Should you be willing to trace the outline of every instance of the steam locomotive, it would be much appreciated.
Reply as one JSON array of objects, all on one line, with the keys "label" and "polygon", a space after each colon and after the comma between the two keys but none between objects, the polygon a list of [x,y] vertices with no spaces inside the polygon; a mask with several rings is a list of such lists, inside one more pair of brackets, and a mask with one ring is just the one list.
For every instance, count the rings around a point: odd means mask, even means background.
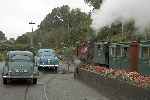
[{"label": "steam locomotive", "polygon": [[[137,66],[136,64],[137,68],[138,66],[137,71],[140,73],[144,75],[150,75],[150,41],[145,41],[137,42],[138,47],[135,47],[135,50],[137,50],[137,54],[135,55],[134,56],[135,52],[133,49],[131,53],[132,43],[133,42],[123,43],[114,43],[103,41],[99,42],[87,43],[84,43],[84,45],[80,45],[77,49],[77,55],[83,63],[92,64],[103,66],[108,67],[106,68],[120,69],[124,69],[128,70],[130,67],[132,62],[134,62],[136,58],[133,57],[137,57],[137,62],[136,60]],[[132,56],[132,60],[131,58]],[[134,66],[133,64],[132,66]]]}]

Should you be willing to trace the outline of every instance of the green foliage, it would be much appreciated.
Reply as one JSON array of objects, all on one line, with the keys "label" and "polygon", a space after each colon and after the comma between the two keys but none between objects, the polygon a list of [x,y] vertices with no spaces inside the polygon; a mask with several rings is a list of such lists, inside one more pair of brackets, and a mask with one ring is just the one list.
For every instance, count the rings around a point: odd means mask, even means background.
[{"label": "green foliage", "polygon": [[118,34],[111,37],[111,39],[112,42],[128,42],[129,39],[127,38],[128,37],[121,34]]},{"label": "green foliage", "polygon": [[103,26],[97,34],[97,39],[100,40],[107,40],[105,39],[109,40],[111,33],[110,34],[111,30],[109,27],[110,26],[104,26],[104,28]]},{"label": "green foliage", "polygon": [[0,41],[6,40],[5,34],[1,31],[0,32]]},{"label": "green foliage", "polygon": [[118,20],[114,22],[109,26],[105,26],[101,28],[97,34],[97,39],[100,40],[116,41],[119,42],[124,41],[122,42],[132,40],[132,37],[136,35],[135,34],[137,30],[135,26],[135,21],[133,19],[129,19],[129,20],[124,23],[123,23],[119,21]]},{"label": "green foliage", "polygon": [[[105,26],[100,29],[97,33],[98,34],[93,34],[95,33],[90,27],[92,23],[91,15],[84,12],[81,12],[80,9],[76,8],[77,9],[70,9],[70,7],[66,5],[65,6],[54,8],[51,13],[48,14],[44,19],[39,26],[39,28],[35,31],[31,33],[27,33],[17,38],[14,48],[19,49],[31,48],[30,47],[31,39],[33,40],[33,44],[34,48],[55,48],[59,49],[64,47],[68,48],[72,47],[76,47],[81,41],[90,40],[104,40],[121,42],[122,41],[127,41],[131,40],[134,35],[135,37],[135,34],[137,30],[135,27],[135,22],[133,19],[129,19],[129,20],[123,23],[121,21],[117,20],[113,22],[110,26]],[[95,9],[99,9],[101,4],[103,0],[85,0],[86,3],[88,3],[94,7]],[[137,38],[142,39],[144,38],[139,35],[137,35],[140,37]],[[150,31],[147,29],[149,31],[144,31],[147,33]]]},{"label": "green foliage", "polygon": [[[146,28],[145,26],[144,33],[144,34],[139,33],[138,35],[141,35],[139,36],[140,38],[142,40],[146,39],[144,40],[150,40],[150,23],[149,26],[148,24]],[[140,37],[140,36],[141,36],[142,37]]]},{"label": "green foliage", "polygon": [[69,47],[64,47],[63,51],[63,55],[66,57],[70,57],[69,58],[73,55],[73,48],[72,47],[68,48]]},{"label": "green foliage", "polygon": [[0,61],[3,61],[4,60],[4,56],[1,52],[0,54]]},{"label": "green foliage", "polygon": [[20,43],[18,43],[14,45],[14,49],[17,50],[27,50],[29,47],[29,45]]},{"label": "green foliage", "polygon": [[39,46],[40,43],[42,47],[60,48],[64,47],[69,47],[76,46],[76,43],[82,40],[84,40],[88,39],[92,37],[92,34],[88,34],[93,31],[92,30],[90,27],[92,20],[90,15],[80,11],[80,9],[74,9],[70,10],[69,6],[65,5],[67,6],[58,7],[53,9],[51,13],[49,13],[46,17],[41,23],[39,29],[34,32],[34,34],[37,34],[33,36],[34,40],[34,46],[40,47]]},{"label": "green foliage", "polygon": [[30,38],[26,35],[25,34],[23,35],[18,37],[16,41],[16,45],[17,43],[22,44],[29,44],[30,42]]},{"label": "green foliage", "polygon": [[4,51],[2,52],[0,52],[0,61],[4,61],[6,57],[6,52]]},{"label": "green foliage", "polygon": [[104,0],[84,0],[84,1],[92,6],[96,9],[99,9],[103,1]]}]

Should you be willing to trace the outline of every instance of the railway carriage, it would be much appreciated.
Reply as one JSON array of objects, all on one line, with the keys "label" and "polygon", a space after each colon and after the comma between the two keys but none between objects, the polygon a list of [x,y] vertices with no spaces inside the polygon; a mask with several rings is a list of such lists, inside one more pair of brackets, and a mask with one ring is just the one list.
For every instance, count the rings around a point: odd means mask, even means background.
[{"label": "railway carriage", "polygon": [[145,75],[150,75],[150,41],[144,41],[146,42],[141,42],[140,45],[139,59],[139,72]]},{"label": "railway carriage", "polygon": [[[132,63],[131,58],[131,56],[133,56],[131,52],[131,44],[133,43],[111,43],[103,41],[99,42],[95,42],[93,48],[88,48],[88,51],[92,51],[92,53],[88,54],[88,58],[90,56],[91,56],[89,60],[87,57],[87,61],[85,62],[90,62],[90,64],[93,64],[103,66],[109,68],[117,69],[121,69],[130,70],[130,67],[134,67],[130,64]],[[150,41],[146,41],[138,43],[139,47],[139,48],[138,55],[139,53],[138,62],[138,72],[144,75],[150,75]],[[133,53],[135,52],[133,51],[132,51]],[[78,54],[80,54],[79,52]]]},{"label": "railway carriage", "polygon": [[112,43],[109,47],[109,53],[110,51],[109,59],[110,63],[109,64],[111,68],[126,69],[129,67],[129,47],[128,43]]},{"label": "railway carriage", "polygon": [[94,64],[104,66],[109,67],[109,49],[108,42],[98,42],[100,43],[95,43],[94,47],[93,50],[94,48],[93,58],[94,59],[92,59]]}]

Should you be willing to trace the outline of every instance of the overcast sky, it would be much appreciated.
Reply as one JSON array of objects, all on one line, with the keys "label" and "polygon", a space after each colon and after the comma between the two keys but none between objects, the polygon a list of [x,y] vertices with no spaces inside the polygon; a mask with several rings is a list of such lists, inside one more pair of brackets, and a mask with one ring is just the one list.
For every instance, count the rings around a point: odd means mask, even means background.
[{"label": "overcast sky", "polygon": [[63,5],[68,5],[72,8],[81,8],[82,11],[87,12],[91,9],[84,3],[84,0],[0,0],[0,30],[4,32],[8,38],[15,37],[19,36],[26,32],[30,32],[32,28],[32,26],[28,24],[31,20],[37,24],[35,26],[34,24],[34,29],[36,29],[37,25],[41,24],[40,23],[45,17],[53,8],[62,6]]}]

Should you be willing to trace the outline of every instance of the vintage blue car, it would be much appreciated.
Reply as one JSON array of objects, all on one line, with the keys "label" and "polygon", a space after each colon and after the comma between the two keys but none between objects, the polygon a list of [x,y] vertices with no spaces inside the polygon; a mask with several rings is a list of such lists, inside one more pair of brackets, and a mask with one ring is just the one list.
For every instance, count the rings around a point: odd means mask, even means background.
[{"label": "vintage blue car", "polygon": [[57,70],[60,64],[60,58],[59,60],[54,51],[55,50],[49,49],[39,49],[37,54],[35,58],[37,60],[35,60],[39,70],[42,69],[47,69],[45,68],[53,70],[56,72],[57,72]]},{"label": "vintage blue car", "polygon": [[28,79],[32,81],[34,85],[35,84],[37,83],[37,79],[39,76],[38,68],[35,66],[34,61],[33,53],[28,51],[10,51],[7,53],[7,57],[5,63],[5,67],[4,65],[2,74],[3,82],[5,84],[9,83],[8,82],[8,80],[17,79]]}]

